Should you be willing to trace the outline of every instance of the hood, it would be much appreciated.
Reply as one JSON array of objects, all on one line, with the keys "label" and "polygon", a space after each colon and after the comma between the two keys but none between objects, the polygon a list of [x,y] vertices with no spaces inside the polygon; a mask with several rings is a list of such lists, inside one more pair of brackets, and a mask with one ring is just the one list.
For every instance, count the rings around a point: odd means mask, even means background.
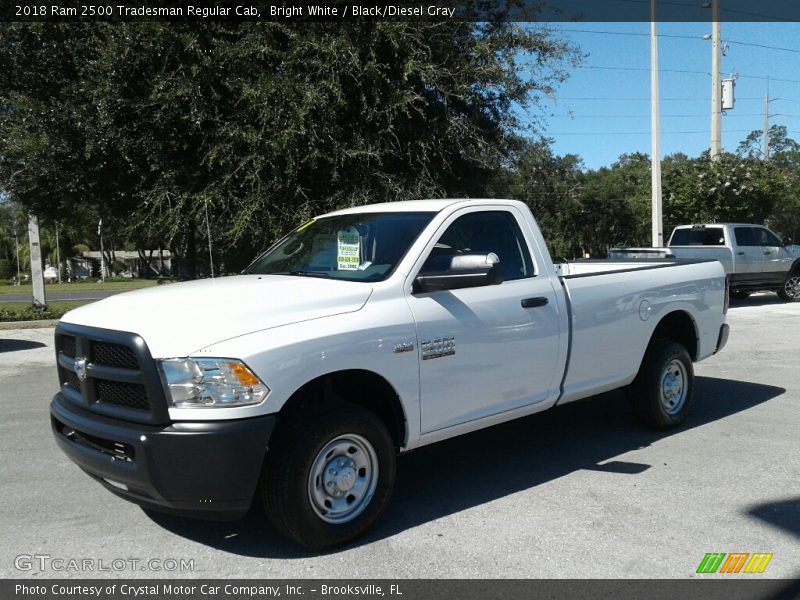
[{"label": "hood", "polygon": [[120,294],[70,311],[62,318],[62,322],[136,333],[144,339],[154,357],[163,358],[189,355],[204,347],[228,339],[261,330],[318,318],[357,311],[364,306],[372,291],[371,284],[356,282],[282,275],[241,275],[164,285]]}]

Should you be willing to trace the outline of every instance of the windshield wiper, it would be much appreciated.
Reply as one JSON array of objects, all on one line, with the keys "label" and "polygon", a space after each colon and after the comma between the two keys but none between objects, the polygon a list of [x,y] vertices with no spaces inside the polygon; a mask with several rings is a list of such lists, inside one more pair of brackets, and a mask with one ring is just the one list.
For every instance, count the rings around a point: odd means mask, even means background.
[{"label": "windshield wiper", "polygon": [[316,271],[296,270],[291,270],[293,271],[274,272],[268,274],[277,275],[303,276],[310,277],[329,278],[329,274],[325,272]]}]

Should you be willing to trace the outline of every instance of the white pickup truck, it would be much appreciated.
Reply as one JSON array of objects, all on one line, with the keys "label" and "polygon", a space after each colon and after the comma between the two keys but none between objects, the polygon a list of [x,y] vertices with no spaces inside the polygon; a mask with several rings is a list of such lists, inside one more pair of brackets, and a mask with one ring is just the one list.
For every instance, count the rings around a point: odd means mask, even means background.
[{"label": "white pickup truck", "polygon": [[721,262],[729,278],[731,293],[734,297],[743,298],[756,291],[775,291],[785,302],[800,302],[800,246],[792,245],[791,240],[782,240],[765,226],[742,223],[714,223],[710,224],[680,225],[675,228],[665,248],[612,248],[609,253],[609,259],[626,261],[662,259],[689,260],[717,260]]},{"label": "white pickup truck", "polygon": [[684,419],[693,397],[693,363],[720,351],[728,336],[726,276],[719,261],[677,265],[614,262],[554,265],[533,216],[522,202],[503,200],[427,200],[362,206],[327,214],[301,225],[256,259],[241,275],[168,285],[119,295],[70,311],[57,326],[55,337],[60,390],[51,403],[52,430],[60,448],[88,474],[115,494],[149,508],[217,518],[241,517],[257,499],[280,531],[302,545],[321,549],[353,540],[379,517],[391,496],[397,453],[625,386],[639,421],[658,428],[674,427]]}]

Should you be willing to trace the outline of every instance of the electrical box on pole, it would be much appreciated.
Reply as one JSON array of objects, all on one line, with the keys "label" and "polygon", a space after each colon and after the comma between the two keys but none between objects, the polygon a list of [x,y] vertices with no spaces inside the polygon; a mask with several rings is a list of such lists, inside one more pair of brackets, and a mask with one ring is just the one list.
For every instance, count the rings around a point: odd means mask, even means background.
[{"label": "electrical box on pole", "polygon": [[722,104],[721,108],[723,111],[734,109],[735,101],[735,78],[729,78],[721,80],[721,85],[722,89],[721,93],[722,99]]}]

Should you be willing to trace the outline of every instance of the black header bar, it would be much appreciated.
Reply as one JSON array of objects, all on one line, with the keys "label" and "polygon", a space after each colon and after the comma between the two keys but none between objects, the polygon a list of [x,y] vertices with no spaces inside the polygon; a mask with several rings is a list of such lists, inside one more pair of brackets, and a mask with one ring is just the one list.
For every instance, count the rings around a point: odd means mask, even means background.
[{"label": "black header bar", "polygon": [[[456,2],[452,0],[387,1],[365,0],[290,0],[219,2],[205,0],[155,3],[145,0],[134,1],[126,0],[0,0],[0,21],[170,21],[187,22],[198,21],[267,22],[418,21],[449,21],[588,22],[649,22],[651,18],[651,0],[477,0]],[[719,0],[720,20],[727,22],[800,22],[800,0]],[[710,21],[711,17],[711,0],[656,0],[656,18],[662,22]]]}]

